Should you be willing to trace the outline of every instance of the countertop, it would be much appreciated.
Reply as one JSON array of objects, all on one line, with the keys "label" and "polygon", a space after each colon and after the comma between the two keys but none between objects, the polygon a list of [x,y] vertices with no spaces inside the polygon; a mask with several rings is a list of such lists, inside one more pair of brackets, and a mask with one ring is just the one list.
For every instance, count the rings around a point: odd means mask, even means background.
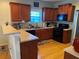
[{"label": "countertop", "polygon": [[29,41],[36,40],[39,38],[29,33],[22,29],[23,30],[17,30],[10,25],[7,26],[2,26],[3,34],[10,35],[18,33],[20,34],[20,38],[21,40],[19,41],[24,42]]},{"label": "countertop", "polygon": [[70,28],[66,29],[64,29],[64,31],[73,30]]},{"label": "countertop", "polygon": [[73,46],[71,46],[67,48],[66,47],[65,52],[69,53],[74,56],[78,58],[79,58],[79,53],[78,53],[75,51]]},{"label": "countertop", "polygon": [[29,29],[27,28],[23,28],[26,30],[37,30],[44,29],[55,28],[53,27],[43,27],[39,28],[34,28]]},{"label": "countertop", "polygon": [[[51,27],[47,27],[35,28],[30,28],[32,29],[25,28],[25,30],[28,30],[26,31],[31,30],[36,30],[45,29],[56,28],[53,26]],[[66,29],[64,29],[64,31],[73,30],[70,28]]]},{"label": "countertop", "polygon": [[3,25],[2,28],[2,33],[5,34],[9,34],[7,35],[11,34],[15,34],[20,32],[14,28],[10,25],[6,26],[7,25]]},{"label": "countertop", "polygon": [[21,42],[31,41],[36,40],[39,38],[29,33],[24,30],[20,30],[20,36]]}]

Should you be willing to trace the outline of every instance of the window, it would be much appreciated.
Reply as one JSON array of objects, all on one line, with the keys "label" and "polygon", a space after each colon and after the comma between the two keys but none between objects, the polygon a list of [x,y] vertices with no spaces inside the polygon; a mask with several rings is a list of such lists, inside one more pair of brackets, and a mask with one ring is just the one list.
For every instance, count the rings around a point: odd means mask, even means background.
[{"label": "window", "polygon": [[41,13],[36,11],[31,11],[31,22],[36,23],[41,22]]}]

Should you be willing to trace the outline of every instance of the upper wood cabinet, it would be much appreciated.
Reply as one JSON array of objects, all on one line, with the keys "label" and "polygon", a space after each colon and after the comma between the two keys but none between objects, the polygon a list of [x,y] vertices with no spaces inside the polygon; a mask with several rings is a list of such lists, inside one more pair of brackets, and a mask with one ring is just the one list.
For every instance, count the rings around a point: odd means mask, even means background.
[{"label": "upper wood cabinet", "polygon": [[71,4],[62,4],[64,5],[59,5],[58,12],[60,14],[65,13],[69,16],[68,17],[67,21],[70,21],[68,22],[73,21],[73,17],[75,8],[76,7]]},{"label": "upper wood cabinet", "polygon": [[23,4],[17,3],[10,2],[12,3],[10,3],[11,11],[11,15],[12,21],[16,22],[14,21],[20,21],[24,20],[25,21],[29,21],[30,19],[30,5]]},{"label": "upper wood cabinet", "polygon": [[21,17],[21,9],[20,4],[14,3],[10,3],[11,11],[11,17],[12,21],[21,21],[22,20]]},{"label": "upper wood cabinet", "polygon": [[51,21],[51,16],[50,12],[51,14],[51,9],[49,8],[43,8],[42,12],[43,10],[43,21]]},{"label": "upper wood cabinet", "polygon": [[26,21],[29,21],[30,19],[30,5],[21,5],[22,9],[21,10],[22,15],[21,13],[22,16],[22,19]]},{"label": "upper wood cabinet", "polygon": [[57,21],[57,20],[56,17],[57,19],[58,8],[51,8],[45,7],[42,9],[43,13],[43,21]]},{"label": "upper wood cabinet", "polygon": [[57,21],[58,9],[59,8],[54,8],[53,15],[53,21]]}]

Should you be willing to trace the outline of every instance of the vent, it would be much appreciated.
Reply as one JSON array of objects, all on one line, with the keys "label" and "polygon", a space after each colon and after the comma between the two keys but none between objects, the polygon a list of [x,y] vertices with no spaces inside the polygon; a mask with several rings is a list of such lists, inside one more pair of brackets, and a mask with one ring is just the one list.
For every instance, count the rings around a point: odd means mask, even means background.
[{"label": "vent", "polygon": [[34,2],[34,7],[39,7],[39,2]]}]

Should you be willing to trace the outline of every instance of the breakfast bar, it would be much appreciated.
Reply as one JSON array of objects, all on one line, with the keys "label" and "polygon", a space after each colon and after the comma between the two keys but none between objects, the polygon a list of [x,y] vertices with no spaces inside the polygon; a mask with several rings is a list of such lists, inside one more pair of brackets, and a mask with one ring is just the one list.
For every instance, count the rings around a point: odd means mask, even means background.
[{"label": "breakfast bar", "polygon": [[[25,30],[21,29],[21,30],[17,30],[11,26],[9,25],[8,26],[2,26],[3,34],[8,35],[10,38],[9,38],[9,43],[11,44],[9,45],[10,47],[9,47],[11,52],[10,53],[11,53],[11,57],[13,59],[14,58],[14,59],[17,59],[18,58],[18,59],[37,59],[37,55],[38,55],[38,47],[37,47],[37,41],[38,41],[37,39],[39,38],[27,32]],[[21,55],[21,58],[20,55]],[[16,36],[18,36],[16,37]],[[16,55],[14,56],[14,55]],[[16,57],[18,57],[16,58]],[[18,34],[18,35],[17,34]],[[20,53],[19,53],[20,52]],[[15,58],[14,57],[15,57]]]}]

